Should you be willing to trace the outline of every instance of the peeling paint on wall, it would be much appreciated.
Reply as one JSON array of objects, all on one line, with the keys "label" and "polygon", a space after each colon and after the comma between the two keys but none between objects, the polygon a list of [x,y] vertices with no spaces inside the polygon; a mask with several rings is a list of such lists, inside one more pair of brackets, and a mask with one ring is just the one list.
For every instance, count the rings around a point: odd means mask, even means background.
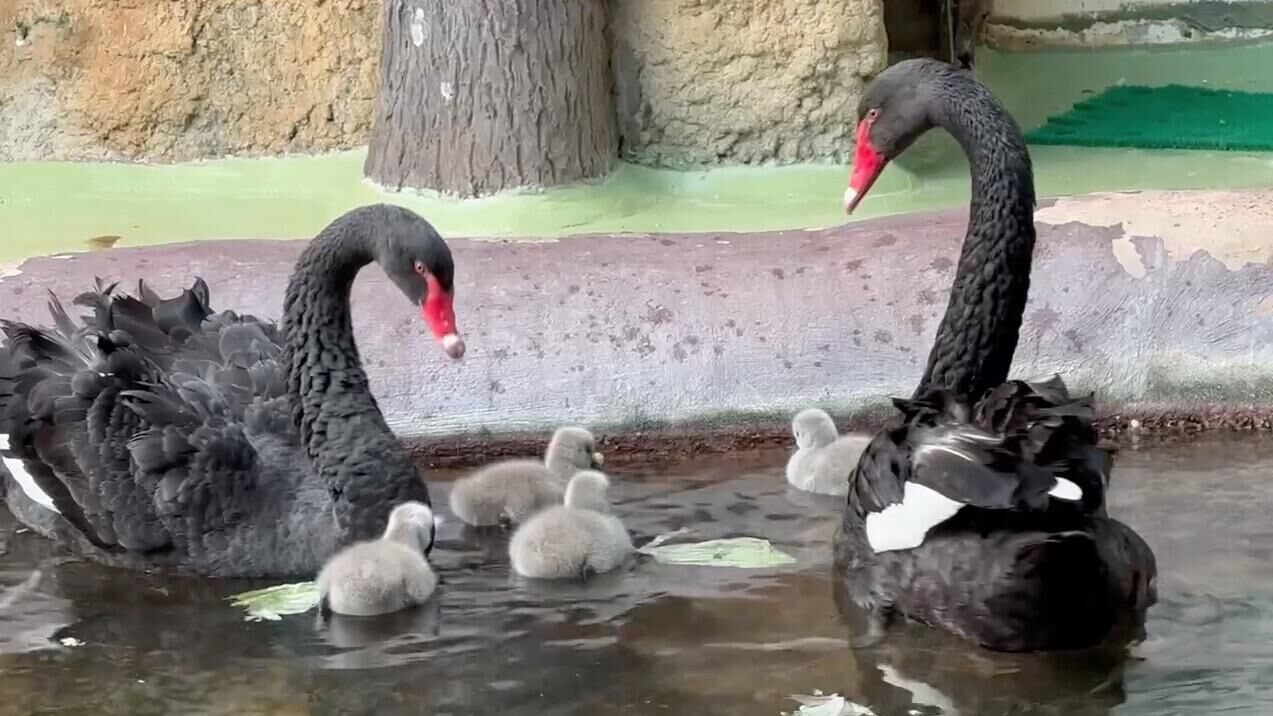
[{"label": "peeling paint on wall", "polygon": [[1184,261],[1197,250],[1204,250],[1231,269],[1239,269],[1249,263],[1273,264],[1273,189],[1236,192],[1218,191],[1144,191],[1057,198],[1052,204],[1036,211],[1036,222],[1056,225],[1072,221],[1081,221],[1089,225],[1122,228],[1122,238],[1114,242],[1114,250],[1124,268],[1133,275],[1144,276],[1145,268],[1141,255],[1132,244],[1131,237],[1156,237],[1161,238],[1172,261]]}]

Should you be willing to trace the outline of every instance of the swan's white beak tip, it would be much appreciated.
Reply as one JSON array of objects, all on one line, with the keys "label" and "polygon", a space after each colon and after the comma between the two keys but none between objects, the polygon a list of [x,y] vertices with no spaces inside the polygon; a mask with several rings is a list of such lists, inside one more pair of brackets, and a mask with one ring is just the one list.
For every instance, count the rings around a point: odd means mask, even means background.
[{"label": "swan's white beak tip", "polygon": [[464,356],[466,349],[465,343],[461,337],[453,333],[445,336],[441,339],[441,344],[446,354],[451,358],[457,360]]},{"label": "swan's white beak tip", "polygon": [[850,186],[845,191],[843,199],[846,214],[851,214],[856,206],[858,198],[858,192]]}]

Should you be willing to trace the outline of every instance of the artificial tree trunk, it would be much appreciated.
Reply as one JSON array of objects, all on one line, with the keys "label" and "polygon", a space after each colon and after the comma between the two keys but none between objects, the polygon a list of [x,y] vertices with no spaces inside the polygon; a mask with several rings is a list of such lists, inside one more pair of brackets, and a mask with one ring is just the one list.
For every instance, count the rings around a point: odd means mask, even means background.
[{"label": "artificial tree trunk", "polygon": [[364,173],[376,182],[391,188],[431,189],[468,198],[515,187],[556,185],[606,175],[616,153],[616,131],[604,0],[385,0],[380,94]]}]

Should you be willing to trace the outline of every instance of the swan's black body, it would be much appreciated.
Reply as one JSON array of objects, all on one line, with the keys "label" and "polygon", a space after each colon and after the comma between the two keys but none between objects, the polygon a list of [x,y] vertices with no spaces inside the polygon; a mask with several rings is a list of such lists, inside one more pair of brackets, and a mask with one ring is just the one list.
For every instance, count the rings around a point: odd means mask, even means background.
[{"label": "swan's black body", "polygon": [[[1007,381],[1027,298],[1035,234],[1033,224],[1034,193],[1031,164],[1019,128],[989,92],[966,72],[932,60],[912,60],[893,66],[880,75],[863,100],[859,115],[872,122],[869,141],[885,157],[895,157],[926,130],[938,125],[951,132],[968,153],[972,172],[971,217],[950,299],[923,378],[912,401],[897,401],[902,415],[872,441],[852,475],[845,513],[834,543],[840,594],[871,615],[873,637],[894,613],[936,626],[989,648],[1008,651],[1078,649],[1135,637],[1142,633],[1146,609],[1156,601],[1156,565],[1152,551],[1134,531],[1104,514],[1111,455],[1098,446],[1090,401],[1071,398],[1059,378],[1041,385]],[[875,553],[866,537],[865,516],[901,501],[904,484],[921,478],[947,496],[970,506],[930,531],[919,548]],[[1047,497],[1046,490],[1060,476],[1081,487],[1083,499],[1073,503]],[[916,459],[933,453],[944,463]]]},{"label": "swan's black body", "polygon": [[179,297],[165,302],[140,284],[138,299],[101,286],[74,301],[93,310],[78,326],[54,298],[49,304],[57,326],[50,330],[5,321],[6,344],[0,351],[0,433],[9,434],[9,459],[17,459],[57,508],[56,513],[37,504],[7,475],[5,500],[20,520],[90,559],[132,568],[159,568],[206,575],[238,577],[312,575],[340,545],[380,535],[392,507],[408,499],[428,503],[428,491],[406,452],[384,422],[361,366],[350,319],[349,290],[358,270],[375,259],[413,301],[422,301],[427,287],[411,268],[424,266],[449,293],[454,270],[448,247],[424,219],[398,207],[375,206],[354,210],[332,223],[303,251],[287,290],[282,330],[253,316],[211,312],[207,287],[201,280]]}]

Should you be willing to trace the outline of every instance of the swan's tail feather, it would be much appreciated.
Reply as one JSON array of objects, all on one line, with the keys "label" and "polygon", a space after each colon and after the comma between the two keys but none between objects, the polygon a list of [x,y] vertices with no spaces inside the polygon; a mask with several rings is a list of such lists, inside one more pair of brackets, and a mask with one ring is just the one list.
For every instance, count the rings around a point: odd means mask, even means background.
[{"label": "swan's tail feather", "polygon": [[[201,278],[197,278],[192,288],[183,290],[180,295],[172,299],[162,299],[152,293],[153,301],[146,301],[151,307],[155,321],[160,329],[171,336],[184,338],[202,332],[204,321],[211,315],[207,285]],[[146,290],[143,282],[138,289]]]},{"label": "swan's tail feather", "polygon": [[1095,425],[1095,409],[1091,395],[1072,397],[1061,378],[1055,377],[1047,382],[1034,384],[1023,381],[1012,381],[1001,386],[976,406],[976,420],[981,424],[1014,437],[1023,453],[1029,455],[1031,460],[1057,478],[1070,480],[1082,490],[1081,512],[1102,515],[1112,462],[1110,452],[1098,444],[1099,435]]},{"label": "swan's tail feather", "polygon": [[[1059,376],[1034,385],[1023,380],[1006,383],[975,403],[960,398],[947,389],[932,388],[921,391],[913,399],[893,401],[905,419],[911,453],[912,479],[965,504],[991,509],[1060,509],[1093,513],[1101,511],[1111,462],[1108,452],[1097,446],[1094,410],[1090,396],[1074,399]],[[1070,499],[1080,493],[1081,500]]]}]

